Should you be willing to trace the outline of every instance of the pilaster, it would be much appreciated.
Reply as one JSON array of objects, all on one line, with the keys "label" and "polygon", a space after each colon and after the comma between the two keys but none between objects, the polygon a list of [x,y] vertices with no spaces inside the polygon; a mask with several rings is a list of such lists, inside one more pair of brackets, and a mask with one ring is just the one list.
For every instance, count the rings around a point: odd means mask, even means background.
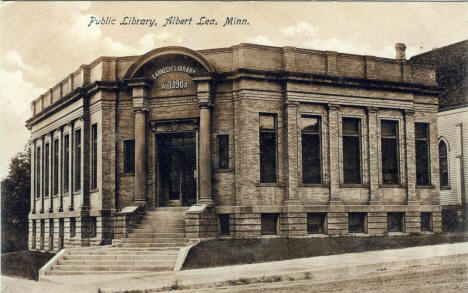
[{"label": "pilaster", "polygon": [[417,205],[419,204],[416,193],[416,176],[415,141],[414,116],[414,110],[405,110],[405,133],[406,159],[407,193],[407,205]]},{"label": "pilaster", "polygon": [[329,119],[328,123],[329,145],[329,154],[330,186],[330,190],[329,205],[342,204],[342,201],[337,198],[337,195],[339,187],[339,157],[338,124],[338,117],[339,105],[333,104],[328,105],[329,113],[328,111]]},{"label": "pilaster", "polygon": [[368,202],[370,205],[379,204],[378,191],[379,180],[378,175],[380,173],[378,161],[379,161],[378,142],[377,129],[378,131],[378,108],[370,107],[367,108],[368,116],[368,142],[369,170],[368,168],[369,176],[369,197]]}]

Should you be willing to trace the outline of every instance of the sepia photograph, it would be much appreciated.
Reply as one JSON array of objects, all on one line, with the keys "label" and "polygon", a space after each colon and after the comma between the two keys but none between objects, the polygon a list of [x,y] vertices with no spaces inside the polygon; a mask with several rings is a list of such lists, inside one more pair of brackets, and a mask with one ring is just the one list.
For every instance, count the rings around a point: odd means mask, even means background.
[{"label": "sepia photograph", "polygon": [[406,2],[174,1],[4,1],[0,2],[0,168],[1,190],[1,292],[91,293],[216,292],[468,292],[468,38],[468,2]]}]

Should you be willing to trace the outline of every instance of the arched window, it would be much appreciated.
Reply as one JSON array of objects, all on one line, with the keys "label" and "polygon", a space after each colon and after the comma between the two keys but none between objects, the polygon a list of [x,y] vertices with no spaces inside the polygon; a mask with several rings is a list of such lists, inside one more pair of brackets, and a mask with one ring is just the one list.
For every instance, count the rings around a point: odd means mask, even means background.
[{"label": "arched window", "polygon": [[449,187],[449,183],[448,164],[448,150],[446,142],[442,139],[439,143],[439,156],[440,176],[440,187]]}]

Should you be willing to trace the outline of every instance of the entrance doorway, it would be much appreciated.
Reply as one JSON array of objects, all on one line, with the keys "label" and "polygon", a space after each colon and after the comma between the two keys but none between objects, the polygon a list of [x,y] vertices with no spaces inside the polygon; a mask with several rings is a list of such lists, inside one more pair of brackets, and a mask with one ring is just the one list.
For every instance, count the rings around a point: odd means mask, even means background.
[{"label": "entrance doorway", "polygon": [[196,147],[195,134],[192,132],[185,132],[181,133],[156,134],[158,159],[159,177],[159,197],[161,206],[189,206],[196,203],[196,188],[197,188],[195,176],[196,164]]}]

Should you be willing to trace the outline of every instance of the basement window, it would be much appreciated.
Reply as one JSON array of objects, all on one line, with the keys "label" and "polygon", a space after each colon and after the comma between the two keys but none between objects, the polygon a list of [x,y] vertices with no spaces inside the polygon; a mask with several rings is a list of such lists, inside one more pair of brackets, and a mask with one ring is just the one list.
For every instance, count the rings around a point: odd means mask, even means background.
[{"label": "basement window", "polygon": [[325,227],[326,213],[308,213],[307,216],[307,230],[308,234],[325,234]]},{"label": "basement window", "polygon": [[219,229],[220,235],[227,236],[231,235],[230,234],[230,230],[229,221],[230,215],[228,214],[220,214],[218,215],[219,223]]},{"label": "basement window", "polygon": [[432,232],[432,213],[428,212],[422,212],[421,215],[421,231],[426,232]]},{"label": "basement window", "polygon": [[76,218],[70,218],[70,238],[74,238],[76,235]]},{"label": "basement window", "polygon": [[366,233],[365,224],[365,213],[348,213],[348,232],[351,233]]},{"label": "basement window", "polygon": [[278,214],[274,213],[264,213],[266,214],[261,214],[261,234],[264,235],[277,235],[277,230]]},{"label": "basement window", "polygon": [[390,213],[387,213],[387,231],[390,232],[403,232],[404,228],[403,230],[404,224],[403,226],[404,220],[404,213],[394,212]]},{"label": "basement window", "polygon": [[90,220],[90,238],[95,238],[97,235],[97,218],[95,217],[91,217]]}]

